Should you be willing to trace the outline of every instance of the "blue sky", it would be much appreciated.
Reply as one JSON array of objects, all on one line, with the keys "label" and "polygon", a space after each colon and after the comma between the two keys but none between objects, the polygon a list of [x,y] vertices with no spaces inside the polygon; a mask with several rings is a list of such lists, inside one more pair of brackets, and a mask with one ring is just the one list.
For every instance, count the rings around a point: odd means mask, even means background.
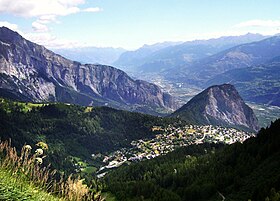
[{"label": "blue sky", "polygon": [[0,26],[8,26],[22,34],[27,38],[33,41],[51,48],[87,46],[111,47],[122,47],[128,49],[134,49],[146,44],[151,44],[166,41],[184,41],[196,39],[204,39],[228,35],[240,35],[248,32],[259,33],[269,35],[275,34],[280,32],[280,4],[279,0],[12,0],[0,0]]}]

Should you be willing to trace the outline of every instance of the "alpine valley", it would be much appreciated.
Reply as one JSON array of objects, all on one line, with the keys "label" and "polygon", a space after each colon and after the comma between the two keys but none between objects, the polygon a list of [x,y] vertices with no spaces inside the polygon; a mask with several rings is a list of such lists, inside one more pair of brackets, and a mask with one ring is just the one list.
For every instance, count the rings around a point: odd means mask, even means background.
[{"label": "alpine valley", "polygon": [[20,34],[5,27],[0,27],[0,200],[68,200],[72,201],[87,200],[117,200],[174,201],[187,200],[198,201],[207,200],[211,201],[224,200],[229,201],[250,200],[275,201],[280,200],[280,79],[280,37],[249,34],[239,36],[229,36],[213,39],[182,42],[165,42],[152,45],[146,45],[134,51],[127,51],[121,48],[98,48],[92,47],[76,49],[48,49],[24,38]]}]

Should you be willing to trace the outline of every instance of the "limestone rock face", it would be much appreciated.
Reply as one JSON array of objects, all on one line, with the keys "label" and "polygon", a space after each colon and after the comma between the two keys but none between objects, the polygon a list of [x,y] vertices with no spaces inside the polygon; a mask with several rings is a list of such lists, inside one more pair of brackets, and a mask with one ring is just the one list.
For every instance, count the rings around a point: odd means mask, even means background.
[{"label": "limestone rock face", "polygon": [[173,99],[169,94],[163,93],[158,86],[144,81],[134,80],[124,72],[113,67],[101,65],[85,64],[69,60],[49,50],[44,47],[31,42],[25,39],[17,33],[12,31],[4,27],[0,27],[0,89],[2,95],[19,99],[37,102],[48,101],[55,101],[72,103],[84,105],[106,105],[122,109],[129,109],[139,107],[150,107],[152,111],[156,108],[169,109],[174,109],[176,105]]},{"label": "limestone rock face", "polygon": [[250,129],[255,131],[259,130],[258,121],[252,109],[247,105],[245,103],[238,93],[234,86],[229,84],[225,84],[219,85],[212,86],[208,88],[193,98],[186,104],[182,107],[173,113],[172,116],[176,116],[183,119],[196,123],[201,124],[206,124],[223,125],[236,126]]}]

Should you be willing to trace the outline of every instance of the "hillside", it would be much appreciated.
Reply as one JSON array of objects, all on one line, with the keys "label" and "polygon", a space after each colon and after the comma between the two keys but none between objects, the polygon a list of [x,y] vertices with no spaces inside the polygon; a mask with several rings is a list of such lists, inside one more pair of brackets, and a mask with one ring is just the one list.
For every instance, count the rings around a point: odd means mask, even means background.
[{"label": "hillside", "polygon": [[94,154],[110,152],[117,149],[130,146],[131,141],[150,137],[156,135],[151,131],[151,127],[155,125],[165,125],[174,121],[166,118],[156,117],[138,113],[127,112],[106,107],[84,107],[75,105],[57,104],[36,104],[15,102],[1,99],[0,106],[0,135],[2,140],[11,138],[13,145],[19,149],[26,143],[33,145],[40,141],[46,142],[49,146],[52,153],[47,159],[58,169],[73,171],[74,167],[71,161],[71,157],[76,157],[83,160],[92,161],[91,155]]},{"label": "hillside", "polygon": [[233,85],[227,84],[222,85],[215,85],[208,88],[203,91],[194,97],[187,103],[183,106],[174,112],[171,116],[186,120],[191,121],[196,124],[210,124],[214,125],[235,126],[243,128],[251,129],[257,132],[259,128],[258,121],[252,109],[247,105],[245,103]]},{"label": "hillside", "polygon": [[20,36],[18,33],[12,31],[4,27],[0,27],[0,87],[2,96],[25,101],[42,102],[61,102],[85,105],[106,105],[111,107],[144,112],[154,114],[163,113],[169,110],[177,107],[170,95],[162,92],[158,86],[141,80],[134,80],[122,71],[112,67],[102,65],[82,64],[78,62],[72,61],[58,55],[43,47],[29,41]]},{"label": "hillside", "polygon": [[268,129],[262,129],[256,137],[246,140],[243,144],[237,143],[223,147],[216,145],[196,145],[183,148],[177,150],[164,156],[122,167],[110,173],[104,178],[108,186],[106,190],[112,193],[116,196],[117,200],[160,200],[164,201],[187,200],[207,200],[211,201],[222,200],[234,201],[239,200],[279,200],[280,180],[280,143],[279,135],[280,125],[280,120],[276,120]]}]

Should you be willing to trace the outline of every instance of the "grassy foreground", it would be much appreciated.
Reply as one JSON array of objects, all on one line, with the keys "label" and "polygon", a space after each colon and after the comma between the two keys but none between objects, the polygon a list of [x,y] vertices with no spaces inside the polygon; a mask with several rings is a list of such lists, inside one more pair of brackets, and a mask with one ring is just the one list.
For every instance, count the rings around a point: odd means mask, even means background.
[{"label": "grassy foreground", "polygon": [[94,200],[100,201],[103,200],[98,192],[94,194],[83,182],[79,177],[74,177],[71,175],[68,177],[58,174],[56,170],[52,170],[49,166],[43,166],[43,160],[45,157],[44,153],[48,150],[48,145],[42,142],[36,144],[37,148],[33,153],[31,145],[25,145],[22,149],[19,155],[14,147],[12,147],[10,141],[0,142],[0,200],[44,200],[48,201],[65,200],[73,201]]},{"label": "grassy foreground", "polygon": [[0,168],[0,200],[15,200],[46,201],[55,201],[64,200],[64,199],[56,197],[31,184],[28,180],[21,176],[17,176],[12,174],[13,173],[9,171],[2,168]]}]

